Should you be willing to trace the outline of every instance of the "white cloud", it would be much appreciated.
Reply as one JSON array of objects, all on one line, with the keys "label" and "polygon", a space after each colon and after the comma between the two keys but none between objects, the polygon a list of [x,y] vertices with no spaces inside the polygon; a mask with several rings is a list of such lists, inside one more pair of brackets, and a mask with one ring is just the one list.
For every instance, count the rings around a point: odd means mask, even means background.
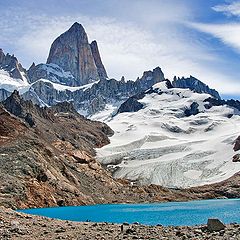
[{"label": "white cloud", "polygon": [[[217,38],[225,44],[231,47],[237,51],[240,52],[240,22],[238,21],[230,21],[232,22],[227,21],[229,22],[218,24],[204,23],[191,23],[190,25],[196,29],[203,32],[210,34]],[[221,12],[229,16],[240,16],[240,1],[234,1],[233,3],[227,4],[217,5],[211,8],[217,12]]]},{"label": "white cloud", "polygon": [[212,24],[194,23],[189,24],[193,27],[198,30],[212,35],[231,47],[232,47],[239,52],[240,52],[240,23],[234,23],[216,24]]},{"label": "white cloud", "polygon": [[227,15],[228,16],[240,16],[240,1],[235,1],[229,4],[225,4],[217,5],[211,8],[217,12],[221,12]]}]

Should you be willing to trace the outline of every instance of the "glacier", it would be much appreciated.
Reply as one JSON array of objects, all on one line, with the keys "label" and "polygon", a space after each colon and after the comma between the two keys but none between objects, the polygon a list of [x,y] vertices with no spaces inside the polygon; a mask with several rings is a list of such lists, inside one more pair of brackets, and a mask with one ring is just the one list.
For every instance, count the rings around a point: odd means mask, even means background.
[{"label": "glacier", "polygon": [[[133,182],[137,182],[141,184],[155,184],[164,186],[170,188],[183,188],[219,182],[230,177],[240,170],[240,163],[232,161],[233,156],[239,152],[234,152],[233,147],[235,140],[238,136],[240,131],[240,118],[238,110],[227,105],[207,107],[207,99],[212,96],[204,93],[197,93],[189,89],[172,88],[168,89],[165,82],[161,82],[156,84],[151,88],[155,91],[146,92],[143,98],[138,100],[144,107],[138,111],[134,112],[126,112],[115,114],[110,114],[108,118],[102,113],[91,117],[96,120],[103,120],[113,129],[115,133],[110,139],[111,143],[97,150],[97,159],[110,170],[115,178],[125,178]],[[186,116],[185,110],[190,108],[192,103],[197,103],[199,113],[194,115]],[[116,112],[116,108],[108,106],[105,113],[109,114],[111,109]]]}]

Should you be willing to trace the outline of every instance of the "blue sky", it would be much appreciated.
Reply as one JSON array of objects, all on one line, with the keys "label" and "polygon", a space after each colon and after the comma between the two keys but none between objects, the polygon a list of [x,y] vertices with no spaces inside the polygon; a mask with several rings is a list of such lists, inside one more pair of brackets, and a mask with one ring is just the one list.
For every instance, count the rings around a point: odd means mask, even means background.
[{"label": "blue sky", "polygon": [[220,91],[223,96],[239,98],[240,94],[240,0],[229,1],[221,0],[99,0],[20,0],[0,0],[0,46],[5,52],[14,53],[26,69],[33,62],[38,63],[45,62],[52,42],[57,36],[66,30],[76,21],[82,23],[89,37],[90,41],[96,39],[98,42],[103,61],[110,77],[119,78],[123,75],[128,79],[136,79],[144,71],[160,66],[167,77],[171,79],[175,75],[182,77],[192,75]]}]

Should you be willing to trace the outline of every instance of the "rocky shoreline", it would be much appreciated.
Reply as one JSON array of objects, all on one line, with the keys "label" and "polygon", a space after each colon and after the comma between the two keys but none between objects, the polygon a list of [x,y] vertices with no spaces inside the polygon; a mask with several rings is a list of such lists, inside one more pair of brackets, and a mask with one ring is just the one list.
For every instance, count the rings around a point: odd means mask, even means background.
[{"label": "rocky shoreline", "polygon": [[8,208],[0,207],[0,239],[5,240],[29,240],[36,239],[34,240],[55,239],[79,239],[88,240],[97,239],[101,240],[124,239],[183,239],[218,239],[233,240],[240,239],[240,224],[233,223],[226,225],[224,229],[219,231],[209,231],[207,225],[193,226],[191,227],[187,226],[175,227],[173,226],[165,227],[161,225],[151,226],[142,225],[138,223],[129,224],[125,223],[121,224],[83,222],[77,222],[65,221],[30,215],[16,212]]}]

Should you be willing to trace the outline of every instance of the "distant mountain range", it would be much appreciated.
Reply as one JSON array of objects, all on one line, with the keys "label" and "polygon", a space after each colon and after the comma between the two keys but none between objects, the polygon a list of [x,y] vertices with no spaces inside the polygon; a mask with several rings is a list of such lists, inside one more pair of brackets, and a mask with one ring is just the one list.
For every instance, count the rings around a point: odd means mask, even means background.
[{"label": "distant mountain range", "polygon": [[[31,100],[36,104],[43,106],[51,106],[64,101],[71,101],[79,112],[86,116],[91,116],[110,106],[116,109],[126,100],[132,96],[143,92],[148,89],[156,83],[165,80],[162,70],[158,67],[151,71],[147,71],[143,73],[142,77],[135,80],[125,80],[124,77],[120,80],[109,78],[101,59],[96,40],[89,44],[87,35],[82,25],[78,23],[74,23],[67,31],[59,36],[53,43],[46,63],[36,64],[34,62],[28,70],[24,69],[15,56],[3,53],[0,49],[0,101],[5,100],[10,94],[15,89],[19,90],[24,99]],[[173,82],[173,86],[183,88],[189,88],[200,93],[207,93],[211,95],[215,98],[220,99],[218,92],[212,89],[194,77],[188,78],[175,78]]]}]

